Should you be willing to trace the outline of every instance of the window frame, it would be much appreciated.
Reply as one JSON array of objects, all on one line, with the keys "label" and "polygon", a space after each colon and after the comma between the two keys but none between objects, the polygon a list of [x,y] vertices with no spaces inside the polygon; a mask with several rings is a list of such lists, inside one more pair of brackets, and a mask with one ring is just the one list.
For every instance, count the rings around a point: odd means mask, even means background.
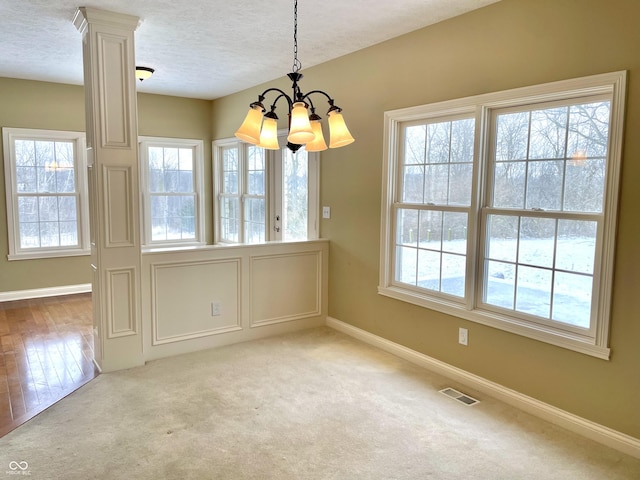
[{"label": "window frame", "polygon": [[[255,146],[230,137],[229,139],[215,140],[213,146],[214,167],[212,172],[214,189],[213,199],[215,224],[214,239],[214,244],[249,245],[256,243],[246,243],[245,238],[245,221],[244,202],[245,198],[257,198],[246,193],[247,187],[247,178],[248,148]],[[221,212],[222,200],[225,195],[238,198],[238,242],[222,237]],[[224,176],[220,174],[224,157],[223,152],[227,149],[236,149],[238,158],[238,194],[228,194],[223,191]],[[269,180],[271,173],[268,153],[265,157],[265,233],[265,241],[269,240],[269,233],[271,229],[271,217],[268,213],[270,209],[270,190],[271,184]]]},{"label": "window frame", "polygon": [[[284,187],[283,183],[284,177],[284,154],[288,149],[284,147],[278,150],[270,151],[273,158],[273,175],[271,175],[270,180],[274,194],[270,203],[270,217],[274,220],[275,228],[272,229],[272,240],[284,242],[288,241],[283,239],[283,233],[285,221],[285,216]],[[308,176],[307,191],[307,236],[306,240],[314,240],[319,238],[318,212],[319,212],[319,183],[320,179],[319,170],[319,152],[307,152],[307,172]],[[287,132],[283,131],[279,133],[279,143],[285,146]]]},{"label": "window frame", "polygon": [[[204,140],[196,139],[172,138],[164,137],[138,136],[139,150],[141,210],[140,214],[141,228],[141,239],[143,248],[193,246],[205,245],[205,210],[203,166],[204,160]],[[151,201],[151,193],[149,189],[149,159],[148,152],[150,147],[171,148],[193,148],[193,164],[194,188],[193,194],[195,198],[194,204],[195,208],[195,239],[152,240]]]},{"label": "window frame", "polygon": [[[382,190],[380,275],[378,293],[393,298],[537,340],[603,359],[610,359],[609,333],[620,173],[621,165],[626,77],[626,71],[615,72],[486,94],[385,112],[384,119],[383,181]],[[490,157],[491,139],[491,115],[498,110],[519,107],[533,109],[536,104],[606,95],[611,103],[611,107],[602,214],[603,218],[602,231],[598,232],[593,282],[597,304],[593,336],[547,326],[481,307],[482,260],[486,249],[485,221],[491,185],[492,161]],[[400,187],[400,169],[402,162],[400,147],[401,129],[405,123],[465,115],[475,116],[475,130],[472,196],[468,230],[465,296],[461,302],[395,281],[395,256],[396,216]]]},{"label": "window frame", "polygon": [[[214,192],[213,196],[214,222],[214,244],[243,245],[258,244],[244,242],[244,209],[242,200],[244,196],[244,186],[240,185],[238,196],[240,200],[239,205],[240,241],[236,242],[221,238],[221,199],[223,195],[221,168],[223,159],[223,150],[230,148],[238,149],[239,176],[246,183],[246,148],[254,146],[233,137],[212,141],[213,161],[213,178]],[[284,192],[282,183],[283,167],[283,158],[282,153],[286,147],[282,147],[278,150],[265,150],[266,169],[266,177],[265,194],[266,198],[265,217],[265,242],[275,241],[280,242],[287,242],[282,239],[283,207],[283,196]],[[319,154],[311,151],[308,155],[308,190],[307,207],[308,211],[307,226],[307,240],[317,239],[319,235],[318,215],[319,207]],[[286,131],[282,130],[277,133],[281,145],[286,144]]]},{"label": "window frame", "polygon": [[[84,132],[37,129],[2,127],[3,141],[8,239],[9,248],[8,260],[39,259],[90,255],[89,210],[89,200],[87,176],[86,137]],[[15,140],[51,141],[56,142],[72,142],[74,150],[74,164],[75,190],[73,194],[77,200],[76,212],[78,242],[78,246],[24,248],[20,247],[20,230],[19,225],[18,198],[20,194],[17,190],[15,147]]]}]

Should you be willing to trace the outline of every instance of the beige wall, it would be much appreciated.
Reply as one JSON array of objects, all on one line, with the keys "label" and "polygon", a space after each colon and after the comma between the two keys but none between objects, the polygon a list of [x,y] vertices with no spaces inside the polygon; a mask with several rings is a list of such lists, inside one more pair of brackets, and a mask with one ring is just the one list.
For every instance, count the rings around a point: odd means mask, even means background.
[{"label": "beige wall", "polygon": [[[42,82],[0,78],[0,127],[29,128],[59,130],[84,131],[85,114],[84,109],[84,94],[83,87]],[[206,234],[208,241],[212,239],[211,224],[211,129],[210,118],[211,102],[207,101],[155,95],[140,94],[138,99],[139,105],[139,135],[195,138],[204,140],[205,184],[209,186],[206,199],[207,217]],[[4,292],[90,283],[89,256],[52,259],[7,261],[8,241],[6,224],[6,197],[4,185],[4,166],[0,170],[0,292]],[[0,158],[4,154],[0,147]]]},{"label": "beige wall", "polygon": [[[640,439],[640,296],[640,224],[636,206],[640,204],[640,138],[636,133],[640,128],[640,30],[635,23],[640,16],[640,2],[633,0],[507,0],[304,71],[303,92],[318,88],[326,89],[344,109],[344,116],[357,142],[348,147],[321,153],[321,204],[331,206],[332,218],[322,222],[321,235],[331,240],[329,274],[329,315],[583,417]],[[610,342],[611,361],[601,360],[378,295],[382,144],[383,111],[511,88],[619,70],[629,70],[626,124]],[[213,102],[213,138],[232,136],[248,106],[261,91],[259,87]],[[467,348],[457,344],[457,329],[462,326],[469,329],[470,344]],[[304,33],[299,40],[304,63]]]},{"label": "beige wall", "polygon": [[[29,128],[55,130],[85,131],[84,93],[82,87],[50,83],[0,78],[0,127]],[[7,261],[8,243],[4,170],[4,153],[2,149],[0,156],[3,160],[3,166],[0,170],[0,292],[90,283],[89,256],[56,258],[40,260],[27,260]]]}]

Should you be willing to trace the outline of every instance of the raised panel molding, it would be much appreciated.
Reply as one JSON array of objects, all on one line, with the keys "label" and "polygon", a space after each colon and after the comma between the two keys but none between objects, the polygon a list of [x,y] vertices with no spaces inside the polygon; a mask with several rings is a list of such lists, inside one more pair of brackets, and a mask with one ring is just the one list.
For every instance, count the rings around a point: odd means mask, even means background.
[{"label": "raised panel molding", "polygon": [[103,185],[105,214],[104,219],[105,224],[103,231],[107,234],[105,240],[105,248],[122,247],[131,247],[135,246],[133,235],[134,229],[132,215],[132,176],[131,167],[119,166],[111,166],[103,165]]},{"label": "raised panel molding", "polygon": [[105,148],[132,148],[130,99],[131,99],[130,81],[129,68],[130,47],[128,37],[98,32],[97,37],[98,67],[98,79],[100,104],[101,146]]},{"label": "raised panel molding", "polygon": [[106,283],[105,287],[107,291],[107,323],[108,327],[107,338],[115,338],[137,334],[136,302],[135,279],[135,267],[128,268],[106,269]]},{"label": "raised panel molding", "polygon": [[317,251],[257,256],[251,256],[250,261],[250,327],[256,327],[312,317],[321,315],[322,305],[322,251]]},{"label": "raised panel molding", "polygon": [[[241,286],[242,282],[242,258],[225,258],[227,259],[178,262],[164,262],[151,265],[151,316],[152,332],[151,345],[155,346],[242,330]],[[219,302],[221,311],[219,316],[212,316],[212,302]],[[166,331],[172,328],[177,329],[177,325],[185,330],[172,332]],[[211,323],[211,328],[200,328],[207,323]],[[185,324],[192,321],[192,325]]]}]

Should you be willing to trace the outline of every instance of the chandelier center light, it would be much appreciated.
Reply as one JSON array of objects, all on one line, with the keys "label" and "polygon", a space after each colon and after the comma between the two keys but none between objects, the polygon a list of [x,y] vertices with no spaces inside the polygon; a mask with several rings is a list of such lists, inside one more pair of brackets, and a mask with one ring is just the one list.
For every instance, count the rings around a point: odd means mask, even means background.
[{"label": "chandelier center light", "polygon": [[[290,96],[279,88],[269,88],[259,95],[257,101],[250,104],[250,109],[239,129],[235,132],[235,136],[242,140],[266,149],[280,149],[277,138],[277,122],[278,118],[275,112],[277,102],[282,98],[287,102],[289,123],[289,132],[287,138],[287,147],[294,152],[304,145],[307,152],[316,152],[348,145],[354,142],[341,113],[342,109],[334,104],[334,99],[322,90],[314,90],[304,94],[297,83],[304,77],[300,72],[302,65],[298,59],[297,28],[297,0],[294,0],[294,54],[292,72],[287,75],[292,82],[293,94]],[[315,111],[316,109],[311,98],[312,95],[324,95],[328,101],[329,107],[327,112],[329,128],[329,148],[324,139],[320,117]],[[268,94],[275,92],[275,98],[268,113],[262,103]]]}]

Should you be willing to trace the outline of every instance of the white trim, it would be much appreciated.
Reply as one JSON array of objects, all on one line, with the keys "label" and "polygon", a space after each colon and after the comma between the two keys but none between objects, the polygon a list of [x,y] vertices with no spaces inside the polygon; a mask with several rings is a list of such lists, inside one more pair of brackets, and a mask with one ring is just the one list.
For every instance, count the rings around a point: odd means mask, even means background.
[{"label": "white trim", "polygon": [[92,291],[92,284],[88,283],[89,284],[83,284],[63,286],[24,290],[0,292],[0,302],[49,297],[66,295],[84,293],[88,293]]},{"label": "white trim", "polygon": [[325,325],[388,352],[435,373],[446,377],[490,396],[539,418],[629,455],[640,459],[640,439],[636,438],[583,418],[466,371],[363,330],[331,317],[327,317]]},{"label": "white trim", "polygon": [[480,310],[470,310],[462,308],[457,303],[443,299],[431,299],[427,298],[419,292],[414,293],[406,288],[393,286],[385,288],[378,286],[378,294],[437,311],[453,316],[485,325],[536,340],[571,350],[605,360],[609,360],[611,351],[608,347],[604,347],[590,343],[588,339],[576,334],[558,329],[553,329],[540,324],[532,324],[521,322],[514,318],[507,317],[495,312]]},{"label": "white trim", "polygon": [[37,251],[21,254],[10,254],[6,256],[9,261],[20,260],[28,260],[52,258],[82,256],[87,256],[91,255],[91,251],[82,249],[83,250],[58,249],[60,250],[48,249],[38,249]]}]

